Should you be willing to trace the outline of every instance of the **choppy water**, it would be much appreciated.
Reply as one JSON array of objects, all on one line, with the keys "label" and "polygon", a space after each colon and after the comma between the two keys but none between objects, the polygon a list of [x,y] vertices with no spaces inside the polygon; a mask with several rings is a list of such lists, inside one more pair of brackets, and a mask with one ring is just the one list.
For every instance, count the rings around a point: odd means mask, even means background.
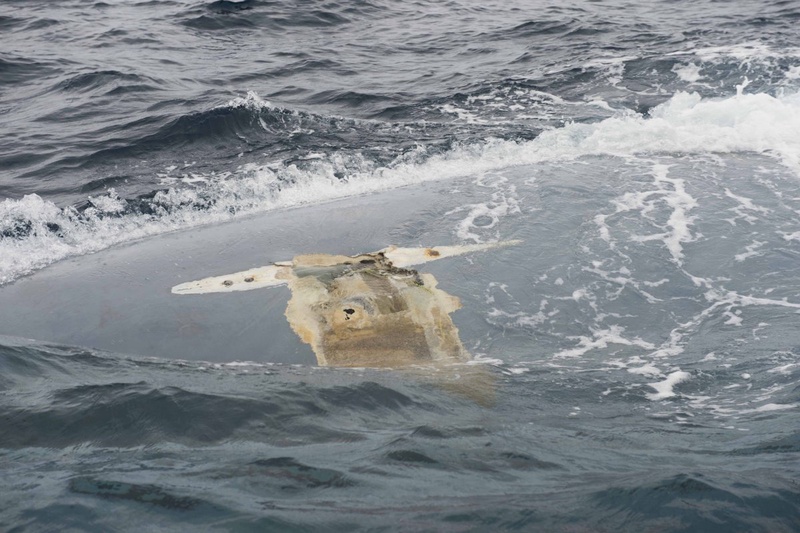
[{"label": "choppy water", "polygon": [[[35,334],[0,324],[0,529],[14,531],[202,530],[663,531],[797,531],[800,527],[800,146],[800,2],[588,2],[567,6],[557,2],[222,2],[3,2],[0,11],[0,297],[73,258],[136,242],[155,243],[177,229],[191,235],[244,216],[371,193],[390,196],[399,188],[427,188],[432,204],[392,223],[367,210],[355,224],[376,227],[371,238],[412,245],[522,238],[526,243],[497,256],[430,266],[439,281],[465,304],[454,316],[466,346],[494,376],[495,401],[480,403],[407,373],[272,364],[274,346],[300,345],[289,330],[246,362],[177,360],[159,351],[108,351],[56,341],[54,330]],[[314,242],[357,246],[336,221]],[[130,330],[168,338],[168,321],[158,330],[137,322]],[[287,224],[304,219],[303,207],[285,212]]]}]

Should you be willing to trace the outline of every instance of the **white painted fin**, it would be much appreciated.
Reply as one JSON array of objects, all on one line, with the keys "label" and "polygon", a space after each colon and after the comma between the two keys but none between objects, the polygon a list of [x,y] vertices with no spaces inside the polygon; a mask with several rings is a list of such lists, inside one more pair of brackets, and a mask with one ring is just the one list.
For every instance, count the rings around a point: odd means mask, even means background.
[{"label": "white painted fin", "polygon": [[444,246],[439,246],[427,248],[401,248],[393,246],[380,250],[392,263],[395,267],[402,268],[421,264],[440,259],[476,252],[520,244],[522,240],[510,240],[497,242],[468,245]]},{"label": "white painted fin", "polygon": [[273,264],[227,275],[205,278],[176,285],[170,290],[174,294],[199,294],[243,291],[271,287],[286,284],[291,274],[291,266]]}]

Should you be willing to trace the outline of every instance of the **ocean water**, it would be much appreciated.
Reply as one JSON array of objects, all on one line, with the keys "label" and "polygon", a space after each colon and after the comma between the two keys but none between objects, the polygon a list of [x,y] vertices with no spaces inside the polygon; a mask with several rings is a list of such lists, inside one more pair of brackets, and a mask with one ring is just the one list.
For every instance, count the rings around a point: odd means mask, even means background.
[{"label": "ocean water", "polygon": [[[0,13],[0,531],[736,531],[793,532],[800,525],[800,2],[450,1],[70,1],[3,0]],[[491,395],[477,395],[432,371],[320,368],[284,321],[285,291],[258,291],[206,300],[171,298],[170,285],[318,251],[355,254],[394,244],[409,246],[477,243],[520,238],[523,244],[500,251],[423,265],[464,305],[452,317],[474,362],[459,373],[489,376]],[[205,342],[238,312],[254,318],[223,343]]]}]

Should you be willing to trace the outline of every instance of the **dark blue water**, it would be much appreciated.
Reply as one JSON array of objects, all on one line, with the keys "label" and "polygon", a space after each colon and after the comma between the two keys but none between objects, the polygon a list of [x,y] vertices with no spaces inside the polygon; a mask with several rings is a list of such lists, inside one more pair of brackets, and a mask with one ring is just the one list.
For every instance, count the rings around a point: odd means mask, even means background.
[{"label": "dark blue water", "polygon": [[[439,184],[437,206],[389,231],[397,244],[412,245],[522,238],[527,246],[508,251],[505,262],[442,267],[436,274],[465,304],[455,318],[465,345],[494,377],[494,400],[481,402],[403,373],[270,364],[270,344],[243,363],[183,361],[161,353],[120,353],[54,343],[52,331],[34,335],[0,328],[0,531],[410,531],[799,531],[800,523],[800,118],[800,2],[521,2],[111,1],[107,2],[3,0],[0,8],[0,284],[12,288],[66,259],[155,239],[180,229],[188,236],[226,222],[293,206],[286,219],[302,220],[304,206],[365,194]],[[347,241],[346,228],[336,220],[318,242]],[[76,306],[101,298],[87,293]]]}]

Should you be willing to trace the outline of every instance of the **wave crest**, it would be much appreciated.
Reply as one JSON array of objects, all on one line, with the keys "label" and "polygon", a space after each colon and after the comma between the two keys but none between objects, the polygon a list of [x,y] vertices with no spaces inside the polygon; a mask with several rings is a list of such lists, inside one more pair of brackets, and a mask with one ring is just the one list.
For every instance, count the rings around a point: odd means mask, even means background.
[{"label": "wave crest", "polygon": [[[113,245],[179,229],[225,221],[239,215],[320,202],[436,180],[443,180],[507,167],[550,161],[568,161],[585,156],[619,156],[753,152],[774,156],[800,176],[800,97],[796,95],[745,94],[743,86],[737,95],[722,99],[705,99],[694,93],[680,93],[643,115],[628,111],[592,124],[569,123],[564,127],[548,130],[532,140],[520,141],[489,138],[479,142],[452,142],[444,148],[418,144],[386,161],[365,151],[309,152],[290,161],[242,165],[231,172],[164,177],[165,189],[138,198],[123,199],[112,188],[104,195],[89,198],[83,205],[61,208],[35,194],[0,203],[0,284],[7,283],[61,259],[102,250]],[[249,117],[262,121],[264,113],[300,117],[300,113],[277,109],[252,92],[245,97],[227,102],[226,109],[246,109]]]}]

